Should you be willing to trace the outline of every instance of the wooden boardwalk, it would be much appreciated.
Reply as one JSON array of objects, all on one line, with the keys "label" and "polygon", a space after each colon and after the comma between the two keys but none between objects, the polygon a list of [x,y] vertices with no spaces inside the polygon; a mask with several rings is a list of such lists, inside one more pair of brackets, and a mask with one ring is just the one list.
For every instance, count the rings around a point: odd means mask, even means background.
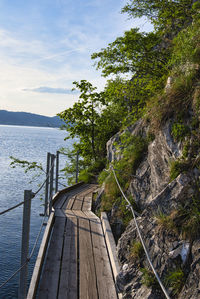
[{"label": "wooden boardwalk", "polygon": [[92,205],[92,200],[93,192],[97,189],[97,185],[82,185],[58,196],[54,204],[54,222],[42,272],[37,291],[37,295],[33,297],[29,296],[26,298],[53,299],[57,298],[62,299],[66,298],[71,299],[114,299],[118,298],[113,277],[112,269],[108,252],[102,227],[101,220],[91,211]]}]

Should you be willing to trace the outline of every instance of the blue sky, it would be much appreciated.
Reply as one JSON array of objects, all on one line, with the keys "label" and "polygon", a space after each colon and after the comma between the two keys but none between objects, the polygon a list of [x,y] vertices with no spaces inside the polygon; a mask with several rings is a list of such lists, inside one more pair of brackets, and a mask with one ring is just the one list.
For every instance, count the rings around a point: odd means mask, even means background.
[{"label": "blue sky", "polygon": [[73,105],[74,101],[78,99],[77,93],[71,93],[72,86],[72,82],[85,79],[91,82],[101,90],[105,83],[105,79],[101,77],[100,71],[96,71],[93,66],[94,62],[90,58],[92,53],[98,51],[119,36],[132,27],[141,27],[141,30],[149,30],[151,26],[144,20],[128,20],[126,15],[120,14],[120,10],[125,4],[126,0],[29,0],[0,0],[0,63],[1,67],[0,78],[0,109],[4,109],[12,111],[23,111],[52,116]]}]

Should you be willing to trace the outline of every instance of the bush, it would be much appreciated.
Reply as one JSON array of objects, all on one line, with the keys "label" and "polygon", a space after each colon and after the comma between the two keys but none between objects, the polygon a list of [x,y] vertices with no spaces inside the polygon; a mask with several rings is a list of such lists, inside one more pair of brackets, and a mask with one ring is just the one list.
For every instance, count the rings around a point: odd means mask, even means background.
[{"label": "bush", "polygon": [[130,248],[130,258],[139,259],[141,259],[144,253],[144,250],[142,245],[140,241],[133,241]]},{"label": "bush", "polygon": [[179,71],[183,71],[183,66],[187,66],[188,67],[192,64],[196,63],[200,63],[200,55],[199,51],[200,47],[200,21],[198,20],[189,26],[185,29],[181,31],[173,41],[173,52],[171,60],[170,65],[174,67],[176,66],[179,70]]},{"label": "bush", "polygon": [[155,217],[158,225],[162,228],[170,232],[170,231],[174,231],[175,229],[175,225],[173,221],[173,219],[171,215],[167,215],[164,213],[159,209],[156,214]]},{"label": "bush", "polygon": [[[132,211],[131,213],[130,209],[127,209],[127,203],[125,199],[124,198],[120,198],[120,202],[118,203],[119,209],[117,213],[117,216],[122,219],[123,223],[123,226],[126,227],[133,218]],[[128,198],[134,210],[138,212],[139,213],[141,212],[132,196],[131,196]]]},{"label": "bush", "polygon": [[144,157],[147,151],[147,146],[148,144],[146,139],[140,136],[127,136],[127,133],[121,136],[122,146],[122,154],[123,158],[121,160],[114,163],[114,167],[117,171],[118,179],[122,187],[127,187],[129,184],[131,177],[132,174],[135,174],[136,170]]},{"label": "bush", "polygon": [[180,160],[174,160],[176,161],[171,161],[170,164],[170,181],[173,181],[179,174],[184,172],[187,171],[189,166],[188,163],[185,162]]},{"label": "bush", "polygon": [[172,270],[166,275],[165,279],[165,283],[168,287],[172,288],[172,291],[173,295],[177,295],[181,290],[184,284],[185,280],[185,275],[182,269],[181,268],[177,268],[177,269]]},{"label": "bush", "polygon": [[199,196],[196,196],[196,198],[192,198],[192,201],[187,203],[186,205],[180,207],[177,211],[176,221],[178,224],[179,233],[183,236],[181,237],[185,239],[193,240],[198,237],[199,237],[200,233],[200,203]]},{"label": "bush", "polygon": [[81,181],[85,182],[86,183],[90,183],[94,181],[95,179],[94,173],[93,175],[91,172],[90,173],[88,169],[84,169],[86,170],[83,170],[80,172],[78,180]]},{"label": "bush", "polygon": [[154,276],[153,272],[149,270],[146,268],[140,268],[141,272],[143,273],[142,280],[141,282],[148,287],[157,287],[159,286],[155,276]]},{"label": "bush", "polygon": [[183,141],[187,135],[188,136],[190,133],[190,128],[186,125],[182,123],[174,123],[172,127],[172,134],[175,140],[178,141]]},{"label": "bush", "polygon": [[98,182],[101,186],[103,184],[106,179],[109,175],[110,174],[109,171],[104,170],[102,171],[101,172],[98,177]]}]

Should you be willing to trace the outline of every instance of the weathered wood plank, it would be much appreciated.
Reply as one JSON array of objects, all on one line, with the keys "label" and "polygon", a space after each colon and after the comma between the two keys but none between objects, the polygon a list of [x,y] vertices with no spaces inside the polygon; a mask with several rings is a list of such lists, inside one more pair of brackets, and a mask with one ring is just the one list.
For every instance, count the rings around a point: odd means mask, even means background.
[{"label": "weathered wood plank", "polygon": [[82,210],[85,211],[90,211],[92,208],[92,193],[84,197],[83,205],[82,206]]},{"label": "weathered wood plank", "polygon": [[57,199],[54,205],[55,210],[56,209],[60,209],[66,200],[68,196],[67,194],[60,194]]},{"label": "weathered wood plank", "polygon": [[92,219],[96,220],[94,219],[100,219],[91,211],[83,211],[87,218],[91,220]]},{"label": "weathered wood plank", "polygon": [[66,219],[61,217],[56,217],[55,219],[55,223],[54,225],[49,247],[43,272],[40,287],[39,285],[38,299],[55,299],[57,296],[58,286],[59,280],[60,266],[62,254],[63,239],[65,224]]},{"label": "weathered wood plank", "polygon": [[86,190],[87,190],[88,186],[88,184],[85,184],[80,186],[76,189],[74,189],[68,192],[67,192],[66,196],[67,195],[66,201],[63,204],[61,208],[64,210],[67,209],[71,209],[72,205],[73,205],[73,201],[76,196],[80,194]]},{"label": "weathered wood plank", "polygon": [[63,211],[59,209],[55,209],[55,216],[58,217],[66,217],[64,212]]},{"label": "weathered wood plank", "polygon": [[66,217],[70,217],[68,218],[72,217],[75,217],[75,215],[73,211],[74,210],[66,210],[65,213]]},{"label": "weathered wood plank", "polygon": [[93,251],[92,247],[90,229],[90,225],[89,220],[80,218],[78,221],[79,221],[79,259],[80,262],[79,266],[80,272],[80,281],[79,298],[82,299],[97,299],[98,297],[97,289],[96,284],[96,277],[94,261],[93,256]]},{"label": "weathered wood plank", "polygon": [[72,210],[75,216],[79,218],[81,218],[88,219],[88,218],[85,214],[84,212],[77,210]]},{"label": "weathered wood plank", "polygon": [[64,245],[63,252],[63,256],[61,268],[60,282],[59,286],[58,299],[68,298],[73,299],[77,299],[77,291],[78,293],[77,286],[77,220],[74,216],[73,218],[67,218],[65,233]]},{"label": "weathered wood plank", "polygon": [[98,218],[98,220],[90,222],[91,228],[91,232],[92,242],[94,254],[95,266],[96,270],[97,280],[99,299],[103,299],[107,298],[112,299],[116,299],[117,295],[113,278],[112,273],[111,267],[106,246],[101,224],[100,220]]},{"label": "weathered wood plank", "polygon": [[64,211],[68,209],[68,210],[72,209],[72,207],[74,203],[75,199],[76,201],[76,196],[72,196],[68,198],[70,199],[64,204],[62,208]]},{"label": "weathered wood plank", "polygon": [[31,281],[27,297],[27,299],[31,299],[35,298],[35,296],[37,289],[43,262],[45,254],[45,253],[48,243],[49,238],[53,224],[54,218],[54,212],[51,212],[47,224],[43,237],[40,247],[39,251],[35,265]]},{"label": "weathered wood plank", "polygon": [[104,212],[102,212],[101,215],[102,226],[105,237],[106,242],[111,263],[115,280],[120,270],[120,268],[119,263],[117,258],[116,249],[116,245],[112,232],[107,216],[108,215]]},{"label": "weathered wood plank", "polygon": [[81,195],[77,195],[73,204],[72,209],[75,210],[81,210],[82,208],[83,200],[83,196]]}]

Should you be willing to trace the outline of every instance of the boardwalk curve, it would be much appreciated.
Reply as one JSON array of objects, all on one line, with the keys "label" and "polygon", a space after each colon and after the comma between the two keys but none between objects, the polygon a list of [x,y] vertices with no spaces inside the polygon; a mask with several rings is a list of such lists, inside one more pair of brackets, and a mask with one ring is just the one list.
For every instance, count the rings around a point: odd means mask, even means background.
[{"label": "boardwalk curve", "polygon": [[[97,188],[97,185],[89,184],[79,185],[73,189],[68,188],[66,192],[61,193],[55,198],[53,206],[54,210],[53,223],[46,224],[52,227],[50,239],[48,243],[48,247],[38,287],[37,292],[33,291],[34,285],[38,279],[34,280],[34,274],[27,298],[52,299],[58,298],[61,299],[67,298],[72,299],[114,299],[118,298],[115,286],[114,278],[101,221],[92,211],[92,198],[93,194]],[[39,256],[40,259],[45,258]]]}]

